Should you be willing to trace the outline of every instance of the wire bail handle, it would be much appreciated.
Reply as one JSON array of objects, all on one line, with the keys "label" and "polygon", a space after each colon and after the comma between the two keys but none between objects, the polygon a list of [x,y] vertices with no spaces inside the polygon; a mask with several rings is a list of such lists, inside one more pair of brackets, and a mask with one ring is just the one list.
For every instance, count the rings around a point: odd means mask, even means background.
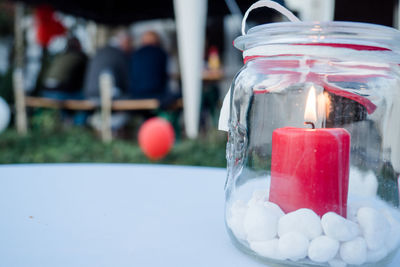
[{"label": "wire bail handle", "polygon": [[242,26],[241,31],[242,31],[242,35],[246,35],[245,29],[246,23],[247,18],[250,12],[256,8],[265,7],[271,8],[277,11],[289,19],[289,21],[294,22],[301,22],[301,20],[295,16],[292,12],[283,6],[276,2],[271,0],[261,0],[251,5],[244,15],[242,22]]}]

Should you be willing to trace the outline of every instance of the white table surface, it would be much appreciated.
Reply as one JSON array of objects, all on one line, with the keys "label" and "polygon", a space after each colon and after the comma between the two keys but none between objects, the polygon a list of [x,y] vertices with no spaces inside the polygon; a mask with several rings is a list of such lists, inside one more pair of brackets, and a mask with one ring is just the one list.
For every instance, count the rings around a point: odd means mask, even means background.
[{"label": "white table surface", "polygon": [[0,267],[27,266],[31,267],[92,266],[134,267],[169,266],[201,267],[264,266],[238,251],[230,241],[224,226],[224,184],[226,173],[225,169],[174,166],[118,164],[60,164],[56,165],[0,165]]},{"label": "white table surface", "polygon": [[[7,267],[50,267],[107,266],[120,267],[124,266],[135,267],[171,266],[176,267],[241,267],[265,266],[237,250],[230,241],[224,226],[224,193],[225,169],[175,166],[122,164],[54,164],[50,165],[0,165],[0,267]],[[398,253],[391,267],[400,266],[400,257]]]}]

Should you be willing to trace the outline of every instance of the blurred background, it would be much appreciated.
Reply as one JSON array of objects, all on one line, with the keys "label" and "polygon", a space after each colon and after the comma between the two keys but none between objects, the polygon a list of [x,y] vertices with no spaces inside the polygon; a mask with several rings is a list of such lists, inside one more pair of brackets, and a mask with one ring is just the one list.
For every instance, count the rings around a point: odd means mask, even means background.
[{"label": "blurred background", "polygon": [[[132,1],[114,0],[84,1],[40,0],[10,1],[0,0],[0,164],[13,163],[104,162],[135,163],[157,163],[225,167],[225,156],[226,132],[217,131],[220,108],[233,77],[243,64],[241,53],[233,47],[232,42],[240,33],[242,15],[254,1],[246,0],[196,0]],[[356,21],[373,23],[400,28],[399,0],[300,0],[275,0],[306,21]],[[284,21],[280,14],[268,9],[258,9],[249,14],[248,28],[259,24]],[[160,118],[157,123],[148,120],[154,117]]]}]

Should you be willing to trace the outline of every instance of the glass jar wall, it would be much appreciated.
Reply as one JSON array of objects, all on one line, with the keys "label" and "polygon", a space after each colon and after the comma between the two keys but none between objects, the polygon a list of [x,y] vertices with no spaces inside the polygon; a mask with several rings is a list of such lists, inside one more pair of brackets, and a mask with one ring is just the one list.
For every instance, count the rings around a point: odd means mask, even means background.
[{"label": "glass jar wall", "polygon": [[237,48],[243,51],[245,64],[235,77],[230,90],[229,140],[227,144],[228,175],[226,185],[226,225],[233,242],[242,250],[266,262],[280,266],[386,266],[399,248],[400,235],[399,189],[398,184],[400,169],[400,45],[400,32],[391,28],[369,24],[345,22],[315,23],[287,23],[262,25],[251,29],[248,34],[237,38],[234,43]]}]

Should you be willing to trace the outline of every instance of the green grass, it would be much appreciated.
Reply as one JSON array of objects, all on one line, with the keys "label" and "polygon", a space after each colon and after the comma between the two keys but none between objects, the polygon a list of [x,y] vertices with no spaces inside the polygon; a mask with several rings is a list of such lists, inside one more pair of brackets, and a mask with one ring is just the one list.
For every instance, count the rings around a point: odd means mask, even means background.
[{"label": "green grass", "polygon": [[[9,129],[0,134],[0,164],[19,163],[54,163],[79,162],[86,163],[91,162],[114,163],[150,163],[155,162],[147,159],[141,151],[137,143],[136,137],[121,139],[116,139],[108,144],[103,144],[92,130],[82,127],[63,126],[54,122],[54,114],[45,114],[33,118],[29,133],[25,136],[19,136],[15,130]],[[226,134],[215,130],[210,130],[207,134],[196,140],[181,140],[176,142],[173,148],[168,155],[156,163],[165,164],[173,164],[203,166],[226,167],[225,154]]]}]

